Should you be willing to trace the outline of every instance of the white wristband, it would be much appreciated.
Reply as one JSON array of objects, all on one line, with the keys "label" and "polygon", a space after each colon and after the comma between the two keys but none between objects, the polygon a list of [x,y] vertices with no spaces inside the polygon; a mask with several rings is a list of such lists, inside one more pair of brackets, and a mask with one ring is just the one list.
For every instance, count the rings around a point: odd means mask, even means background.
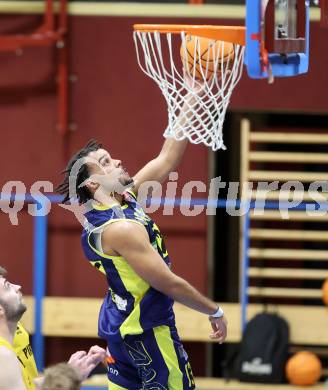
[{"label": "white wristband", "polygon": [[216,318],[221,318],[224,314],[223,310],[222,310],[220,306],[217,311],[213,314],[210,316]]}]

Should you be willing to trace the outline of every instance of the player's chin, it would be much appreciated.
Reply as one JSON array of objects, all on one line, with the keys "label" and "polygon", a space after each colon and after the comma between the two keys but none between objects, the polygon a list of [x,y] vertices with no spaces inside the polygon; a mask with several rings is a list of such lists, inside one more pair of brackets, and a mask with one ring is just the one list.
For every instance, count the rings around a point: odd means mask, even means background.
[{"label": "player's chin", "polygon": [[134,182],[133,177],[132,179],[129,175],[125,174],[120,178],[119,182],[120,181],[123,186],[133,186]]},{"label": "player's chin", "polygon": [[27,306],[22,302],[20,302],[17,308],[17,313],[19,318],[26,312],[27,308]]}]

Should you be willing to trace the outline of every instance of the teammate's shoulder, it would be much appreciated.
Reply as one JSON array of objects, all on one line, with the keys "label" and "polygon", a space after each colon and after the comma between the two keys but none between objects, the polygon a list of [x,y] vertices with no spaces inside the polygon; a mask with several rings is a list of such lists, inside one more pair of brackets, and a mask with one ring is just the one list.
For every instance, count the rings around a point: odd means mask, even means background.
[{"label": "teammate's shoulder", "polygon": [[24,384],[21,370],[21,366],[14,351],[2,345],[1,344],[0,349],[0,362],[1,360],[0,369],[0,384],[3,386],[0,386],[1,389],[10,389],[21,390],[25,389],[26,390],[26,386]]},{"label": "teammate's shoulder", "polygon": [[124,218],[120,219],[115,220],[106,227],[105,231],[110,231],[116,233],[125,233],[131,231],[131,232],[140,229],[140,226],[143,227],[143,225],[137,221],[132,219]]},{"label": "teammate's shoulder", "polygon": [[126,239],[126,237],[132,238],[139,233],[145,233],[145,230],[142,224],[137,221],[129,219],[119,219],[114,222],[109,224],[104,231],[104,235],[112,240],[114,240],[122,238]]}]

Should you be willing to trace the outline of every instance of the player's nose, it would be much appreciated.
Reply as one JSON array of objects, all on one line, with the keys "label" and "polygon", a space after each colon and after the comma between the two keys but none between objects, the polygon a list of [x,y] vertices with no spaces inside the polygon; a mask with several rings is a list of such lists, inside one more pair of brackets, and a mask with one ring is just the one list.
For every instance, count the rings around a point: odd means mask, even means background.
[{"label": "player's nose", "polygon": [[20,292],[22,288],[20,285],[15,284],[14,286],[15,290],[15,291]]},{"label": "player's nose", "polygon": [[122,161],[117,159],[115,161],[115,167],[117,167],[117,168],[122,166]]}]

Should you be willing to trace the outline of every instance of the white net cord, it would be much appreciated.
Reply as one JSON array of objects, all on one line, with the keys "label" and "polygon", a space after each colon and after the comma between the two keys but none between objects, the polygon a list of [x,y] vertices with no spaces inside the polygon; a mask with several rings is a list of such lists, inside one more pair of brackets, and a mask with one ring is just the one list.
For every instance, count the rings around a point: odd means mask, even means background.
[{"label": "white net cord", "polygon": [[[242,75],[243,65],[244,47],[234,44],[233,49],[234,55],[226,57],[224,45],[232,45],[228,43],[223,43],[219,46],[209,46],[204,57],[204,48],[200,48],[200,38],[194,37],[195,41],[193,53],[188,52],[185,33],[177,34],[134,31],[134,38],[138,63],[143,72],[155,81],[160,88],[166,100],[168,107],[168,125],[164,133],[164,137],[172,137],[178,140],[188,138],[190,142],[197,144],[202,143],[211,148],[215,151],[219,149],[226,149],[223,140],[222,128],[226,112],[233,89]],[[178,43],[173,37],[180,38]]]}]

